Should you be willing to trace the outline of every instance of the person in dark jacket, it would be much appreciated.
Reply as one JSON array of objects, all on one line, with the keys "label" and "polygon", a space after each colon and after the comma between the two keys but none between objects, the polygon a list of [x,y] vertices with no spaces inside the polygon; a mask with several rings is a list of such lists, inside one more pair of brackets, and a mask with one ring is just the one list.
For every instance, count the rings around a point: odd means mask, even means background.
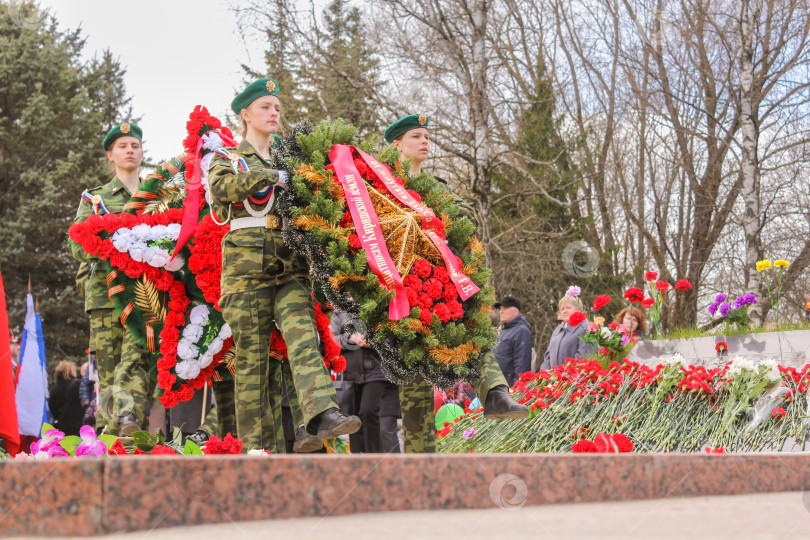
[{"label": "person in dark jacket", "polygon": [[581,300],[574,296],[565,296],[558,302],[558,319],[560,323],[553,331],[548,348],[545,352],[541,369],[548,370],[558,365],[563,365],[568,357],[577,359],[586,358],[590,352],[588,346],[579,336],[586,334],[588,324],[587,320],[573,327],[568,324],[569,317],[576,311],[584,311]]},{"label": "person in dark jacket", "polygon": [[531,370],[532,350],[532,333],[528,322],[520,312],[521,304],[519,300],[512,296],[506,296],[493,306],[499,310],[501,327],[498,334],[497,343],[494,352],[499,365],[509,385],[512,386],[518,379],[520,374]]},{"label": "person in dark jacket", "polygon": [[356,414],[362,421],[362,428],[350,436],[350,452],[355,453],[397,453],[401,451],[397,434],[397,419],[401,416],[398,387],[389,381],[382,372],[379,354],[368,345],[364,337],[364,323],[359,319],[339,310],[335,310],[332,315],[330,326],[333,335],[342,348],[342,353],[346,360],[346,369],[343,373],[343,381],[350,383],[344,391],[339,405],[350,414]]},{"label": "person in dark jacket", "polygon": [[50,387],[48,404],[54,420],[54,427],[68,435],[74,435],[78,436],[82,423],[84,412],[79,395],[79,389],[81,380],[78,376],[75,364],[68,361],[62,361],[57,365],[54,384]]}]

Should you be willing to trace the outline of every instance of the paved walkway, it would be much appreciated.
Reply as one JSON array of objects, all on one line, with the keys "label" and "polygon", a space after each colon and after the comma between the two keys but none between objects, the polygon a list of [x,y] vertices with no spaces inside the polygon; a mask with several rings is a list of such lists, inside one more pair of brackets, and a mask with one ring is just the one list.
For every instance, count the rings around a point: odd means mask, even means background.
[{"label": "paved walkway", "polygon": [[143,540],[191,539],[196,540],[237,540],[245,538],[292,539],[306,539],[343,538],[355,540],[381,540],[439,538],[443,540],[492,539],[502,538],[519,539],[539,538],[545,540],[557,539],[594,538],[601,540],[616,538],[691,538],[724,539],[761,538],[765,539],[810,538],[810,491],[752,495],[684,498],[606,503],[590,503],[525,507],[515,510],[498,509],[395,512],[333,517],[259,521],[170,529],[157,529],[153,531],[105,536],[98,539]]}]

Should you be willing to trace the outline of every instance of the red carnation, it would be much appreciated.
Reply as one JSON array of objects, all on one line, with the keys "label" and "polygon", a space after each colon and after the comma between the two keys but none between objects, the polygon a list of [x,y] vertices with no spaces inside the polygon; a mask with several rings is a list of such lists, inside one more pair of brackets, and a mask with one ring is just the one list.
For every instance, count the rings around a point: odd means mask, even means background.
[{"label": "red carnation", "polygon": [[176,451],[169,447],[164,445],[159,444],[154,446],[151,452],[152,455],[177,455]]},{"label": "red carnation", "polygon": [[724,454],[726,453],[723,447],[712,448],[708,447],[704,450],[709,454]]},{"label": "red carnation", "polygon": [[659,291],[663,293],[667,292],[668,289],[670,285],[668,282],[664,281],[657,281],[655,285],[655,288]]},{"label": "red carnation", "polygon": [[406,288],[410,288],[417,292],[421,292],[423,289],[423,281],[413,274],[407,274],[403,279],[403,283]]},{"label": "red carnation", "polygon": [[408,189],[410,190],[406,190],[416,201],[421,202],[422,200],[420,194],[413,190],[412,190]]},{"label": "red carnation", "polygon": [[406,287],[405,291],[408,299],[409,305],[412,308],[417,306],[418,304],[419,293],[411,287]]},{"label": "red carnation", "polygon": [[345,371],[347,366],[347,363],[344,356],[340,356],[332,362],[332,370],[337,373]]},{"label": "red carnation", "polygon": [[353,226],[353,223],[351,213],[347,210],[342,217],[339,223],[339,226],[345,228],[349,228]]},{"label": "red carnation", "polygon": [[608,326],[611,330],[617,330],[619,326],[619,324],[618,323],[614,321],[615,322],[611,322]]},{"label": "red carnation", "polygon": [[619,452],[623,453],[630,452],[634,449],[634,445],[630,439],[626,435],[622,433],[618,433],[611,436],[611,440],[613,444],[617,447]]},{"label": "red carnation", "polygon": [[448,303],[455,301],[459,298],[458,291],[453,283],[447,283],[444,287],[442,295],[443,299]]},{"label": "red carnation", "polygon": [[772,417],[775,418],[782,418],[786,415],[786,411],[785,409],[781,407],[776,407],[772,412]]},{"label": "red carnation", "polygon": [[443,285],[441,281],[435,278],[429,278],[424,284],[424,291],[434,300],[438,300],[442,299]]},{"label": "red carnation", "polygon": [[576,311],[569,317],[568,324],[573,327],[577,326],[587,319],[587,316],[582,312]]},{"label": "red carnation", "polygon": [[242,445],[242,440],[232,437],[231,433],[229,433],[222,439],[214,435],[209,438],[202,450],[203,454],[209,455],[222,454],[237,454],[241,453]]},{"label": "red carnation", "polygon": [[351,248],[357,250],[361,249],[362,247],[361,243],[357,234],[350,234],[348,238],[348,241]]},{"label": "red carnation", "polygon": [[421,278],[426,279],[430,277],[432,273],[433,269],[432,265],[428,261],[424,259],[419,259],[413,263],[412,268],[412,272]]},{"label": "red carnation", "polygon": [[597,448],[598,452],[603,453],[618,453],[618,449],[617,445],[613,443],[609,434],[605,433],[598,433],[594,438],[594,442]]},{"label": "red carnation", "polygon": [[419,293],[418,304],[422,309],[428,309],[428,310],[432,307],[434,302],[432,297],[426,292],[421,292],[423,293]]},{"label": "red carnation", "polygon": [[724,341],[720,341],[715,345],[715,350],[720,353],[724,351],[728,350],[728,346],[726,342]]},{"label": "red carnation", "polygon": [[433,277],[439,280],[443,284],[448,284],[450,281],[450,276],[447,270],[443,267],[438,266],[433,269]]},{"label": "red carnation", "polygon": [[120,440],[121,439],[116,439],[114,443],[110,447],[107,451],[108,455],[127,455],[126,451]]},{"label": "red carnation", "polygon": [[571,451],[574,453],[594,453],[598,452],[597,446],[594,442],[587,440],[581,440],[573,445]]},{"label": "red carnation", "polygon": [[429,309],[422,307],[421,306],[420,320],[424,325],[428,325],[430,324],[432,319],[432,315]]},{"label": "red carnation", "polygon": [[598,311],[609,303],[611,300],[610,296],[604,295],[598,295],[594,300],[593,305],[594,311]]},{"label": "red carnation", "polygon": [[651,308],[655,303],[655,300],[652,298],[647,298],[643,300],[642,299],[641,304],[642,308],[647,309]]},{"label": "red carnation", "polygon": [[644,299],[644,295],[640,288],[636,287],[631,287],[626,290],[624,294],[624,298],[628,299],[632,303],[640,302]]},{"label": "red carnation", "polygon": [[454,300],[446,303],[450,310],[452,319],[456,320],[464,316],[464,312],[462,304]]},{"label": "red carnation", "polygon": [[692,288],[692,283],[685,279],[681,279],[675,284],[674,288],[677,290],[684,292]]},{"label": "red carnation", "polygon": [[645,273],[645,280],[648,282],[652,282],[658,279],[658,272],[649,271]]},{"label": "red carnation", "polygon": [[443,303],[438,303],[434,308],[434,313],[437,315],[441,322],[445,324],[448,323],[452,315],[450,310],[447,305]]}]

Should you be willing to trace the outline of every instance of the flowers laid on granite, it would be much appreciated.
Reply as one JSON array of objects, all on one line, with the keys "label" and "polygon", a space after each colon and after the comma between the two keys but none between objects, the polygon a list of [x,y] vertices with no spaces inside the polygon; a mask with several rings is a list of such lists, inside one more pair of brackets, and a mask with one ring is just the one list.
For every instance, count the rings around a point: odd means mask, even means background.
[{"label": "flowers laid on granite", "polygon": [[600,433],[595,436],[593,441],[585,439],[579,441],[572,446],[571,451],[574,453],[624,453],[631,452],[634,447],[633,443],[625,434],[621,433],[610,434],[606,433]]},{"label": "flowers laid on granite", "polygon": [[211,436],[202,449],[202,453],[206,455],[231,454],[240,454],[242,449],[242,440],[235,438],[229,433],[222,439],[216,436]]},{"label": "flowers laid on granite", "polygon": [[[541,452],[592,451],[592,446],[581,442],[592,434],[614,434],[619,427],[632,441],[619,437],[616,446],[626,452],[630,441],[634,452],[698,452],[707,447],[737,452],[779,448],[787,439],[804,440],[810,429],[805,419],[807,404],[805,397],[810,389],[810,366],[800,369],[779,366],[774,360],[755,361],[745,357],[736,357],[720,367],[688,366],[680,355],[666,358],[655,368],[624,360],[611,362],[607,367],[594,360],[571,360],[550,370],[523,373],[511,390],[514,398],[532,409],[528,419],[510,421],[508,431],[501,424],[484,418],[480,408],[470,411],[441,430],[438,442],[440,452]],[[465,438],[464,433],[475,428],[475,437]],[[593,444],[600,444],[599,435],[593,437]],[[606,449],[612,446],[602,439]]]}]

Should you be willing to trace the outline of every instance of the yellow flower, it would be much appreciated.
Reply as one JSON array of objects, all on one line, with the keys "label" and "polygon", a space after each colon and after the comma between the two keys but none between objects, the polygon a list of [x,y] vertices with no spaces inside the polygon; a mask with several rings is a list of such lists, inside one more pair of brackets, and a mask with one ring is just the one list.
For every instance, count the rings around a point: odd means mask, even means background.
[{"label": "yellow flower", "polygon": [[604,325],[605,319],[604,317],[596,317],[594,320],[594,321],[597,325],[601,327]]},{"label": "yellow flower", "polygon": [[775,268],[776,267],[789,267],[790,265],[789,261],[783,260],[775,260],[773,264]]},{"label": "yellow flower", "polygon": [[756,266],[757,271],[760,271],[765,270],[771,268],[772,265],[770,260],[764,259],[766,260],[757,261]]}]

